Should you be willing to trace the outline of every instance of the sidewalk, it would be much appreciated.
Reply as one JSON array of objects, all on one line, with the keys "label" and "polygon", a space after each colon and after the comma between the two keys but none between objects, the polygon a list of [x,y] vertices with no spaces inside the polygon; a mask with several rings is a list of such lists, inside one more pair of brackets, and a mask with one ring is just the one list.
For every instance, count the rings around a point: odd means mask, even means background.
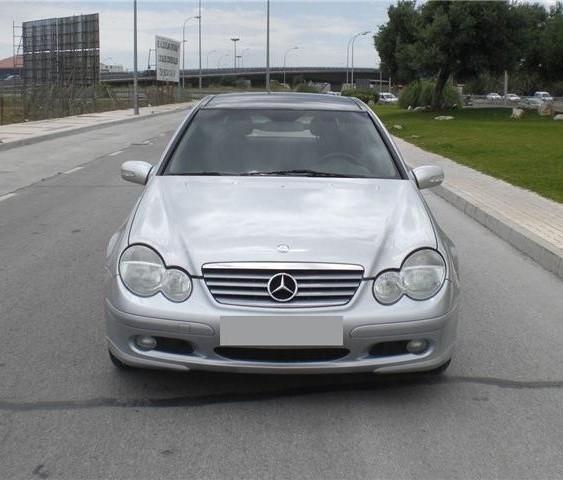
[{"label": "sidewalk", "polygon": [[427,164],[440,165],[445,173],[445,182],[433,191],[482,224],[516,248],[532,258],[546,269],[563,278],[563,205],[547,199],[527,190],[509,184],[454,162],[442,156],[425,151],[399,138],[393,137],[407,162],[413,167]]},{"label": "sidewalk", "polygon": [[135,116],[132,109],[118,110],[52,119],[5,125],[0,127],[0,150],[31,144],[49,138],[53,138],[77,132],[135,120],[153,115],[169,113],[188,108],[195,102],[188,102],[151,107],[140,108],[139,116]]}]

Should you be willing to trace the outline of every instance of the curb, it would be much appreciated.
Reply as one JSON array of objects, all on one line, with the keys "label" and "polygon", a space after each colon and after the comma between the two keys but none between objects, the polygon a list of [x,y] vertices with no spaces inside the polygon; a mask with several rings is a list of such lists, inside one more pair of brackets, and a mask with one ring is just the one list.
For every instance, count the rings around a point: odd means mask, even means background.
[{"label": "curb", "polygon": [[449,188],[442,185],[430,190],[435,193],[491,231],[499,237],[521,252],[527,255],[545,269],[563,279],[563,253],[537,236],[532,232],[524,228],[501,215],[486,208],[473,204]]},{"label": "curb", "polygon": [[162,112],[155,112],[137,117],[133,117],[117,120],[112,120],[104,122],[100,122],[92,125],[86,125],[57,132],[49,133],[25,139],[17,140],[6,143],[0,143],[0,152],[14,148],[39,143],[43,141],[49,140],[84,132],[104,128],[110,126],[133,122],[151,118],[158,116],[175,113],[186,109],[185,106]]}]

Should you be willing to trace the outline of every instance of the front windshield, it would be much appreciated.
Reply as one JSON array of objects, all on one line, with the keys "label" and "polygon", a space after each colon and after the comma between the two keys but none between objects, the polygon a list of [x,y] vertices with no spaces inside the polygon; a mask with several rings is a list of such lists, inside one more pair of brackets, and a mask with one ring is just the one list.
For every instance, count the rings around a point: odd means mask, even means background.
[{"label": "front windshield", "polygon": [[365,112],[333,111],[312,111],[248,109],[202,109],[197,114],[177,146],[165,170],[164,175],[288,175],[380,178],[401,178],[393,159],[374,124]]}]

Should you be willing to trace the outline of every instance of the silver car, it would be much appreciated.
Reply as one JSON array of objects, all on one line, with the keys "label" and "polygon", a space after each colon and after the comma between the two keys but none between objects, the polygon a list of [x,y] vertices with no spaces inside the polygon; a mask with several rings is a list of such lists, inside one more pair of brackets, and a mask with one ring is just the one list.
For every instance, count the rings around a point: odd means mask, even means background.
[{"label": "silver car", "polygon": [[458,272],[452,244],[438,226],[419,190],[439,185],[443,179],[442,169],[432,166],[409,169],[381,122],[365,104],[354,98],[312,94],[223,94],[205,98],[187,115],[156,166],[135,160],[122,164],[122,179],[147,186],[126,222],[110,239],[106,259],[105,311],[110,357],[116,366],[263,373],[292,373],[444,371],[452,357],[458,319]]}]

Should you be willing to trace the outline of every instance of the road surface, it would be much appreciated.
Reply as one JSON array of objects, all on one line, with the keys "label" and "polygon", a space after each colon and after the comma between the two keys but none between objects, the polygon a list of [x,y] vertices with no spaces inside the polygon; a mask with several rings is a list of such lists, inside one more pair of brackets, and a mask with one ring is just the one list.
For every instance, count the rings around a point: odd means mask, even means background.
[{"label": "road surface", "polygon": [[457,354],[445,377],[307,376],[253,376],[201,373],[184,374],[152,371],[119,372],[110,364],[105,347],[102,301],[103,258],[106,241],[126,216],[142,189],[119,179],[120,162],[130,159],[156,161],[182,115],[173,114],[0,152],[0,171],[4,159],[56,156],[61,173],[22,189],[0,201],[0,479],[76,479],[296,478],[300,479],[441,478],[563,478],[563,283],[440,198],[428,193],[429,202],[442,226],[457,244],[461,261],[463,286],[462,315]]}]

